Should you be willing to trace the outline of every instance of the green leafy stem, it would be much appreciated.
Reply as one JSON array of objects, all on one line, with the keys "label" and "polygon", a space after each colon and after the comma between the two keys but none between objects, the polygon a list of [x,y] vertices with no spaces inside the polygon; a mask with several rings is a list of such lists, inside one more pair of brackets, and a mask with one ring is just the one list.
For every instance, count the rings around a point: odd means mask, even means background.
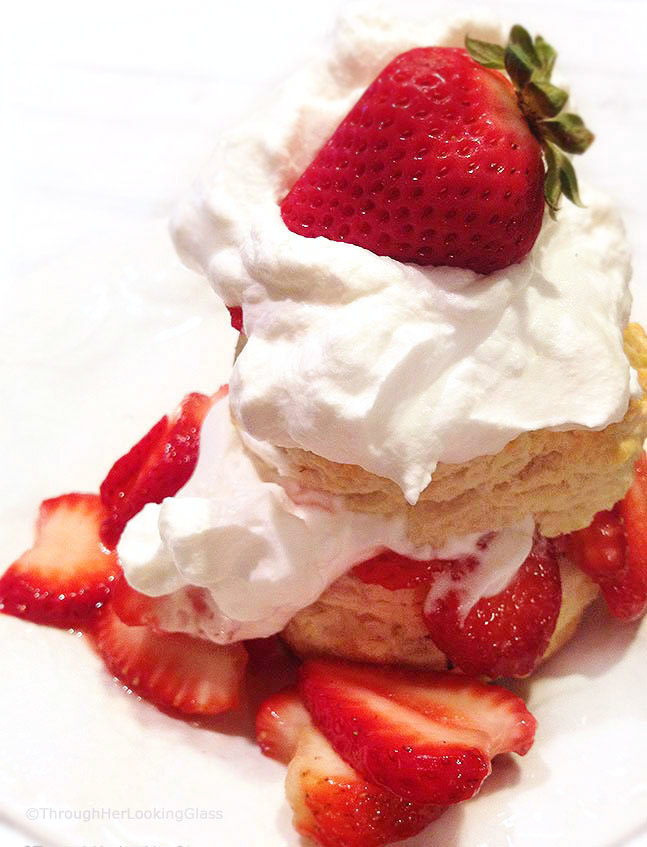
[{"label": "green leafy stem", "polygon": [[578,115],[563,111],[568,99],[568,92],[552,84],[550,79],[558,53],[539,35],[534,40],[522,26],[516,25],[511,28],[508,44],[504,47],[466,37],[465,43],[467,51],[474,60],[485,67],[506,71],[515,88],[519,105],[533,132],[542,145],[546,168],[544,191],[547,204],[554,218],[562,195],[577,205],[582,205],[574,168],[568,154],[583,154],[595,138]]}]

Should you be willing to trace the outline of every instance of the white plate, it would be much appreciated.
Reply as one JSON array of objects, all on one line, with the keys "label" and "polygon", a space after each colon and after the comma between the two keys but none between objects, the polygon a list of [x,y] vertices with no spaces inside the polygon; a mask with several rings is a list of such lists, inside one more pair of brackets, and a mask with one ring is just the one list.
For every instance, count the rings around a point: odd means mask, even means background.
[{"label": "white plate", "polygon": [[[102,845],[106,847],[205,847],[238,845],[282,847],[299,844],[283,794],[284,767],[262,757],[251,735],[252,706],[201,728],[172,718],[127,694],[110,678],[83,638],[0,615],[2,755],[0,774],[0,812],[10,829],[0,832],[2,847]],[[224,311],[203,281],[178,266],[162,223],[141,229],[127,244],[96,245],[27,279],[0,325],[0,377],[5,393],[0,427],[6,489],[0,521],[2,555],[7,564],[30,543],[32,522],[40,499],[71,490],[95,490],[113,461],[188,390],[211,391],[227,379],[235,337]],[[531,681],[518,686],[540,723],[535,746],[525,758],[501,757],[478,799],[454,809],[409,845],[458,847],[617,847],[647,836],[647,627],[616,624],[597,606],[573,641]]]}]

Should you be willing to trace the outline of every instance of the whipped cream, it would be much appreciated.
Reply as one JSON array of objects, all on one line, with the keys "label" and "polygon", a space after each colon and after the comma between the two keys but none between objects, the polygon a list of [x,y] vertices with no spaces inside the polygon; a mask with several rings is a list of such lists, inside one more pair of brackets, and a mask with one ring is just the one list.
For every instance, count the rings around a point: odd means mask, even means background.
[{"label": "whipped cream", "polygon": [[[407,536],[404,514],[388,516],[351,512],[344,507],[343,498],[300,490],[271,466],[280,464],[278,453],[273,457],[269,445],[257,445],[264,455],[261,463],[245,448],[231,420],[227,399],[214,404],[203,424],[199,461],[190,480],[175,497],[167,498],[161,505],[150,504],[128,523],[119,545],[119,555],[128,581],[135,589],[152,596],[175,593],[176,603],[163,625],[222,643],[248,638],[265,637],[281,630],[297,612],[316,600],[333,581],[355,564],[387,548],[414,559],[474,557],[480,560],[475,576],[469,575],[469,596],[475,601],[486,592],[498,593],[514,575],[530,551],[534,528],[532,517],[497,534],[484,551],[478,547],[482,532],[450,540],[442,549],[413,545]],[[184,589],[188,586],[204,588],[198,609]]]},{"label": "whipped cream", "polygon": [[288,230],[280,217],[279,202],[368,84],[395,55],[416,45],[462,46],[465,34],[500,42],[501,28],[483,19],[459,18],[416,25],[369,13],[342,17],[326,51],[290,79],[244,125],[222,137],[210,164],[176,214],[173,226],[176,245],[184,261],[207,276],[227,305],[242,305],[248,342],[237,361],[230,381],[232,410],[240,426],[256,438],[279,446],[304,448],[336,462],[355,464],[397,483],[412,505],[429,482],[438,462],[459,463],[500,450],[521,432],[539,429],[603,428],[625,416],[629,397],[629,367],[622,348],[622,329],[628,320],[630,263],[620,220],[606,199],[584,189],[585,210],[564,202],[557,224],[547,218],[533,251],[523,262],[483,278],[471,271],[403,264],[353,245],[303,237]]}]

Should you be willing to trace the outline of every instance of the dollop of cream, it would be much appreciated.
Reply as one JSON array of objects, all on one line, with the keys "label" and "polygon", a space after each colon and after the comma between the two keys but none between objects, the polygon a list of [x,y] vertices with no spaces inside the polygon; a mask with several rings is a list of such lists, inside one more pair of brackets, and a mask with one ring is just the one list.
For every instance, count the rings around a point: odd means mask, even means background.
[{"label": "dollop of cream", "polygon": [[[333,581],[354,565],[387,548],[414,559],[487,557],[498,570],[494,581],[482,580],[476,593],[507,584],[525,559],[531,546],[534,527],[532,518],[497,533],[484,552],[478,545],[482,532],[450,540],[442,549],[413,545],[407,535],[404,515],[383,516],[347,511],[343,498],[300,490],[273,465],[268,446],[263,448],[263,462],[245,447],[232,421],[226,398],[212,407],[203,425],[199,459],[192,478],[176,496],[146,507],[128,523],[117,550],[129,583],[136,589],[151,596],[175,594],[178,609],[165,612],[173,630],[184,631],[222,643],[270,635],[281,630],[296,613],[316,600]],[[189,586],[204,588],[202,608],[193,606],[183,589]],[[486,564],[476,569],[485,574],[493,569]]]},{"label": "dollop of cream", "polygon": [[628,318],[630,264],[621,221],[606,199],[584,189],[584,210],[565,202],[556,223],[547,217],[534,249],[524,261],[486,277],[465,270],[404,264],[348,244],[290,233],[280,217],[279,202],[372,79],[396,54],[418,45],[462,46],[465,33],[487,40],[501,40],[501,28],[483,19],[463,17],[417,25],[370,13],[342,17],[326,49],[292,77],[243,125],[222,137],[211,162],[175,215],[172,229],[182,259],[206,275],[227,305],[242,305],[248,342],[235,365],[230,384],[233,413],[240,426],[254,437],[283,447],[300,447],[337,462],[355,464],[397,483],[411,504],[428,484],[438,462],[458,463],[497,452],[521,432],[539,429],[602,428],[624,416],[629,400],[629,367],[622,348],[622,330]]}]

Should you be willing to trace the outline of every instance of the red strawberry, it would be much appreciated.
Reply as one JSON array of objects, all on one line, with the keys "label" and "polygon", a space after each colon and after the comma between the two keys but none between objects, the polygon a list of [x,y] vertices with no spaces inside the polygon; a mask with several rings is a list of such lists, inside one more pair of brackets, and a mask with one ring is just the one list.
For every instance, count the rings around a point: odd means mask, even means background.
[{"label": "red strawberry", "polygon": [[257,714],[256,721],[256,735],[257,741],[264,755],[286,764],[292,759],[296,752],[299,737],[304,727],[311,725],[310,716],[296,690],[289,688],[271,696],[263,702]]},{"label": "red strawberry", "polygon": [[220,645],[183,634],[159,634],[145,626],[129,626],[121,621],[109,605],[97,621],[92,633],[97,648],[110,672],[140,696],[163,708],[175,709],[188,714],[216,714],[236,707],[239,702],[239,692],[247,660],[247,654],[242,644]]},{"label": "red strawberry", "polygon": [[[513,27],[508,50],[468,39],[467,46],[475,60],[463,49],[435,47],[416,48],[396,57],[375,79],[281,202],[281,215],[288,228],[298,234],[352,243],[384,256],[421,265],[453,265],[486,274],[519,261],[531,250],[541,227],[544,207],[544,170],[542,146],[547,160],[546,199],[554,209],[561,193],[578,202],[577,186],[570,161],[559,151],[584,152],[593,138],[577,116],[565,115],[554,120],[567,100],[567,93],[549,84],[555,53],[541,38],[534,42],[522,27]],[[517,89],[497,70],[505,67]]]},{"label": "red strawberry", "polygon": [[599,512],[589,527],[564,536],[565,552],[573,562],[599,585],[610,612],[617,618],[629,621],[637,619],[647,612],[647,456],[643,453],[637,463],[634,481],[624,498],[611,510]]},{"label": "red strawberry", "polygon": [[227,307],[230,314],[230,320],[232,328],[239,332],[243,332],[243,318],[242,307],[237,306],[235,307]]},{"label": "red strawberry", "polygon": [[531,747],[536,723],[519,698],[507,691],[457,674],[406,671],[323,660],[307,660],[301,671],[300,692],[315,724],[328,739],[337,753],[366,779],[413,803],[443,806],[467,799],[475,794],[491,770],[491,758],[502,752],[514,751],[522,755]]},{"label": "red strawberry", "polygon": [[198,458],[201,424],[212,405],[227,394],[227,386],[223,386],[217,393],[210,397],[196,393],[187,395],[170,418],[164,416],[152,428],[129,452],[115,462],[100,488],[101,498],[108,512],[101,530],[102,539],[108,546],[116,546],[127,522],[149,502],[161,503],[163,499],[174,495],[190,478]]},{"label": "red strawberry", "polygon": [[131,587],[123,575],[115,581],[112,591],[111,607],[121,621],[131,626],[148,626],[154,629],[158,629],[159,621],[159,608],[164,598],[152,597],[142,594]]},{"label": "red strawberry", "polygon": [[627,543],[627,566],[628,572],[625,588],[632,584],[631,595],[625,590],[625,597],[622,597],[623,591],[620,587],[616,596],[616,611],[623,611],[622,618],[636,619],[647,612],[647,455],[643,452],[636,463],[634,481],[619,506],[620,513],[623,519]]},{"label": "red strawberry", "polygon": [[256,721],[257,740],[264,754],[290,765],[286,786],[288,798],[293,807],[295,828],[321,845],[339,847],[377,847],[414,835],[444,810],[433,806],[418,806],[366,781],[337,755],[324,736],[314,729],[310,716],[296,690],[289,688],[268,698],[259,709]]},{"label": "red strawberry", "polygon": [[353,567],[351,574],[367,584],[378,584],[389,590],[395,590],[413,588],[421,584],[433,583],[435,575],[448,571],[458,578],[462,574],[474,568],[478,563],[475,558],[467,557],[455,560],[434,559],[430,560],[414,560],[387,549],[381,553]]},{"label": "red strawberry", "polygon": [[530,554],[515,577],[505,589],[494,596],[481,598],[462,620],[459,611],[460,596],[454,589],[425,606],[425,621],[435,644],[465,673],[495,678],[503,676],[526,676],[532,672],[546,649],[556,625],[561,606],[561,583],[559,567],[552,544],[545,539],[536,539]]},{"label": "red strawberry", "polygon": [[145,626],[158,633],[170,633],[188,631],[195,637],[209,639],[208,633],[214,632],[213,616],[215,608],[210,604],[207,590],[197,586],[186,586],[169,594],[152,597],[134,590],[123,575],[116,580],[111,592],[111,608],[123,622],[130,626]]},{"label": "red strawberry", "polygon": [[0,579],[0,611],[37,622],[64,627],[73,627],[84,623],[96,613],[109,596],[113,581],[120,571],[116,553],[103,545],[99,537],[99,530],[106,513],[99,497],[93,494],[70,493],[44,501],[41,505],[35,531],[36,537],[34,546],[13,563]]},{"label": "red strawberry", "polygon": [[566,535],[560,540],[568,557],[582,570],[598,583],[624,570],[626,561],[627,547],[625,532],[619,509],[616,505],[612,510],[598,512],[589,526],[584,529]]},{"label": "red strawberry", "polygon": [[302,730],[296,754],[289,766],[286,784],[286,793],[294,813],[293,823],[297,831],[323,847],[380,847],[415,835],[443,813],[444,809],[431,805],[417,805],[365,780],[338,756],[324,736],[311,726]]},{"label": "red strawberry", "polygon": [[250,663],[254,664],[260,669],[281,665],[295,661],[294,655],[289,650],[284,641],[277,635],[266,637],[262,637],[246,640],[245,645],[250,657]]}]

